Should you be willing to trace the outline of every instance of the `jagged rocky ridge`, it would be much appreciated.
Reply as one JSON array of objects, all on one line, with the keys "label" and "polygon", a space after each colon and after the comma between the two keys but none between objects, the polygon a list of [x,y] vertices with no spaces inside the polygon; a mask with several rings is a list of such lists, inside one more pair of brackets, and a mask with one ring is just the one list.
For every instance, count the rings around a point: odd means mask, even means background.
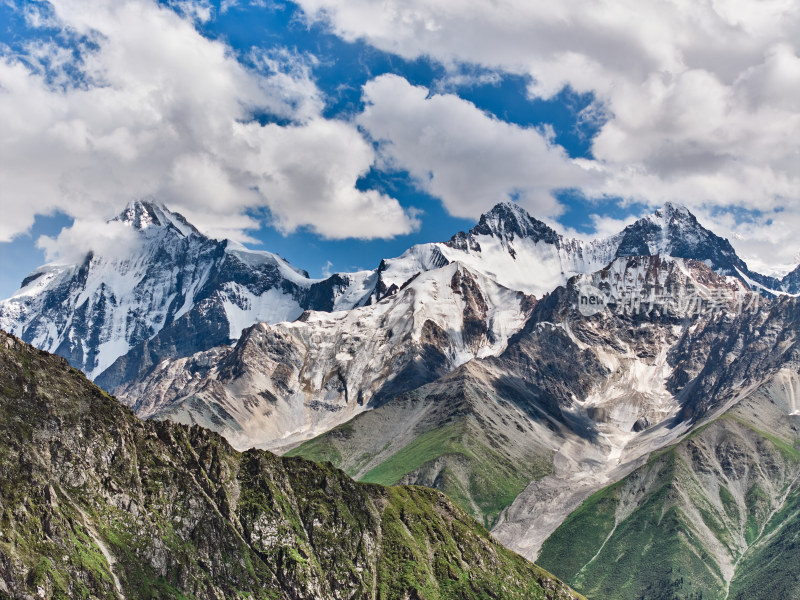
[{"label": "jagged rocky ridge", "polygon": [[[702,227],[685,208],[668,205],[606,240],[590,243],[564,238],[514,204],[501,204],[483,216],[473,230],[455,235],[449,242],[416,246],[400,257],[383,261],[372,275],[358,274],[359,295],[349,291],[342,296],[365,306],[346,318],[312,311],[304,314],[303,325],[278,324],[260,333],[243,335],[241,344],[248,344],[251,352],[214,349],[157,364],[138,355],[136,349],[117,363],[142,362],[137,376],[113,390],[143,416],[199,423],[223,432],[238,446],[286,447],[340,423],[383,400],[442,376],[468,358],[500,352],[522,323],[519,301],[507,302],[497,289],[523,290],[542,294],[565,282],[570,275],[602,269],[614,256],[635,253],[695,257],[718,271],[760,289],[753,278],[778,286],[749,271],[727,242]],[[440,299],[434,291],[421,289],[448,279],[454,264],[471,280],[479,315],[474,323],[486,338],[476,350],[473,344],[463,344],[461,327],[471,324],[445,293]],[[391,338],[399,321],[415,324],[411,351],[405,338]],[[421,332],[431,305],[438,305],[439,318],[430,320],[435,330]],[[245,355],[263,355],[260,360],[231,364]],[[412,293],[421,300],[410,303],[394,298]],[[257,372],[272,372],[283,362],[275,379],[262,377]],[[108,386],[114,379],[102,374],[97,381]],[[498,328],[496,314],[513,314],[500,319],[508,325]],[[157,345],[161,333],[141,347]],[[420,273],[431,274],[418,280]],[[184,352],[169,351],[180,357]]]},{"label": "jagged rocky ridge", "polygon": [[494,542],[486,531],[438,492],[422,488],[391,488],[355,483],[336,469],[297,459],[283,459],[264,451],[235,452],[219,435],[200,428],[140,420],[59,358],[33,348],[0,331],[0,561],[0,596],[18,598],[199,598],[342,599],[449,598],[560,599],[581,598],[549,574]]},{"label": "jagged rocky ridge", "polygon": [[[180,360],[159,363],[162,370],[123,389],[138,395],[127,400],[159,417],[206,423],[246,446],[253,431],[270,431],[258,443],[273,444],[272,432],[297,434],[289,443],[341,422],[368,408],[373,408],[292,452],[320,460],[330,460],[357,478],[382,483],[420,483],[444,490],[463,507],[486,523],[503,542],[533,559],[549,536],[592,493],[642,467],[651,453],[678,442],[738,402],[740,388],[749,389],[781,369],[795,370],[784,354],[795,342],[795,299],[766,300],[777,291],[790,291],[791,274],[781,282],[750,272],[724,240],[703,229],[686,209],[669,205],[605,241],[588,244],[563,238],[513,205],[498,205],[472,231],[457,235],[448,243],[416,246],[400,257],[384,261],[362,284],[361,308],[345,313],[306,312],[300,322],[252,328],[235,348],[217,348]],[[469,303],[451,293],[444,323],[430,319],[430,306],[441,302],[403,302],[403,293],[428,298],[425,286],[436,281],[439,289],[462,289],[452,284],[455,271],[469,281]],[[513,318],[501,337],[488,315],[499,308],[488,292],[494,288],[514,295]],[[348,359],[362,344],[375,354],[402,358],[398,367],[414,366],[412,378],[392,378],[393,368],[365,351],[366,361]],[[600,291],[608,308],[589,316],[578,311],[586,286]],[[411,335],[407,340],[389,335],[385,314],[399,314]],[[515,334],[533,302],[509,290],[550,294],[537,303],[523,330]],[[468,322],[475,326],[477,344],[464,343]],[[428,320],[444,331],[432,335],[423,335]],[[671,585],[674,581],[658,577],[645,585]],[[593,593],[611,586],[598,577]]]},{"label": "jagged rocky ridge", "polygon": [[749,269],[745,263],[737,254],[729,242],[701,226],[694,215],[684,207],[668,203],[664,207],[653,214],[627,226],[619,236],[619,243],[616,253],[617,257],[634,256],[662,255],[702,261],[719,274],[736,277],[755,289],[763,290],[767,295],[773,295],[777,292],[799,292],[793,280],[788,276],[782,280],[759,274]]},{"label": "jagged rocky ridge", "polygon": [[480,218],[479,223],[468,232],[458,232],[448,242],[415,246],[400,257],[382,262],[381,278],[384,289],[389,289],[417,271],[439,266],[443,261],[460,262],[508,287],[539,296],[550,292],[574,275],[591,273],[604,267],[617,257],[662,255],[703,261],[716,273],[735,277],[771,296],[781,293],[800,293],[798,269],[780,280],[751,271],[727,241],[702,226],[687,208],[671,203],[628,226],[621,232],[606,238],[588,242],[563,236],[513,203],[501,203]]},{"label": "jagged rocky ridge", "polygon": [[[729,301],[727,310],[718,303],[725,296],[714,291],[715,300],[706,314],[689,318],[677,327],[662,328],[662,333],[674,335],[673,342],[645,343],[653,328],[646,323],[662,319],[656,312],[645,318],[623,318],[611,341],[619,339],[648,364],[663,360],[664,370],[649,373],[639,369],[613,369],[611,376],[601,380],[604,392],[590,394],[585,402],[587,407],[612,421],[630,414],[630,403],[639,403],[640,393],[627,382],[637,380],[666,401],[665,405],[675,411],[660,422],[651,418],[642,433],[618,431],[621,436],[594,465],[591,460],[565,469],[563,486],[555,478],[533,482],[513,502],[493,532],[502,540],[531,557],[538,556],[539,546],[553,530],[543,525],[542,518],[548,514],[548,507],[555,503],[567,509],[552,518],[552,525],[558,525],[589,493],[598,489],[604,480],[581,477],[581,467],[588,473],[604,473],[605,484],[613,484],[643,462],[650,454],[695,432],[737,403],[748,401],[748,395],[781,372],[797,373],[798,324],[800,304],[796,298],[765,300],[751,293],[745,299]],[[558,318],[550,320],[568,325],[580,344],[595,348],[597,339],[592,330]],[[613,440],[614,432],[601,423],[597,428],[603,446]],[[617,356],[607,354],[599,358],[608,365],[616,365]],[[605,312],[585,319],[586,323],[609,318]],[[793,388],[785,389],[787,402],[792,402]],[[575,347],[573,356],[586,356]],[[793,409],[788,412],[791,419],[797,419]],[[592,457],[587,450],[579,456]]]},{"label": "jagged rocky ridge", "polygon": [[652,454],[647,463],[613,485],[592,495],[546,540],[538,560],[589,596],[608,599],[645,597],[656,599],[691,598],[734,599],[764,598],[787,599],[800,596],[800,582],[797,576],[797,545],[800,538],[800,422],[798,351],[795,345],[787,355],[783,366],[758,383],[739,390],[740,397],[730,409],[679,443]]},{"label": "jagged rocky ridge", "polygon": [[669,205],[607,239],[589,242],[565,238],[512,203],[501,203],[483,216],[473,230],[456,234],[449,242],[416,245],[398,258],[383,260],[376,270],[336,275],[317,281],[272,253],[250,251],[228,240],[216,241],[203,236],[181,216],[154,202],[139,201],[132,203],[114,220],[136,231],[136,248],[106,255],[90,253],[77,265],[47,264],[26,278],[19,292],[0,304],[0,327],[39,347],[63,356],[107,389],[144,378],[163,358],[183,357],[237,340],[243,329],[257,322],[291,321],[308,309],[324,311],[343,310],[376,302],[395,293],[416,274],[457,262],[507,288],[541,297],[577,274],[597,271],[617,256],[663,254],[706,261],[716,272],[737,277],[768,292],[800,292],[796,271],[780,281],[750,271],[728,242],[702,227],[685,208]]},{"label": "jagged rocky ridge", "polygon": [[290,446],[328,430],[372,406],[438,378],[472,358],[496,354],[503,350],[509,337],[521,328],[534,303],[532,297],[501,287],[491,280],[456,263],[417,275],[398,292],[380,302],[351,310],[331,313],[307,312],[294,323],[258,324],[246,330],[234,348],[216,348],[188,358],[162,362],[149,377],[140,382],[118,388],[114,392],[140,416],[206,426],[223,433],[237,448],[256,446],[273,449]]}]

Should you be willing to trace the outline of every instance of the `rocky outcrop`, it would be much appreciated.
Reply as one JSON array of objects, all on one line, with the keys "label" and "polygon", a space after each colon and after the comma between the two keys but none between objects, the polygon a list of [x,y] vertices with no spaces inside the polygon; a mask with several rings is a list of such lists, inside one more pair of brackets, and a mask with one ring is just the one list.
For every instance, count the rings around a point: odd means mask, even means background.
[{"label": "rocky outcrop", "polygon": [[0,303],[0,326],[35,346],[63,356],[106,389],[140,378],[165,358],[185,356],[237,340],[243,328],[262,321],[271,323],[295,319],[306,309],[328,310],[350,308],[366,300],[374,275],[368,272],[336,275],[324,280],[313,280],[274,253],[250,251],[229,240],[217,241],[204,236],[181,216],[154,202],[134,201],[112,223],[131,238],[118,249],[107,249],[104,254],[91,252],[79,263],[45,265],[24,280],[22,288],[11,298]]},{"label": "rocky outcrop", "polygon": [[[541,544],[587,496],[634,470],[653,452],[674,443],[735,402],[739,389],[759,382],[793,360],[798,338],[796,299],[769,300],[745,287],[740,280],[718,275],[703,262],[658,256],[622,257],[594,274],[579,276],[538,302],[523,330],[512,338],[503,354],[469,362],[447,376],[401,396],[295,449],[292,453],[334,462],[356,478],[384,483],[420,483],[442,489],[474,515],[485,520],[502,542],[530,557],[536,557]],[[583,300],[594,293],[597,303],[589,310]]]},{"label": "rocky outcrop", "polygon": [[0,326],[38,347],[64,356],[107,390],[144,377],[164,358],[179,358],[235,341],[246,327],[258,322],[294,321],[304,310],[335,311],[371,304],[398,293],[415,275],[457,262],[504,287],[541,298],[575,275],[595,272],[621,256],[663,255],[703,261],[719,274],[735,277],[769,296],[796,289],[793,273],[781,281],[752,272],[726,241],[701,226],[688,209],[670,204],[606,239],[589,242],[566,238],[513,203],[501,203],[485,214],[471,231],[457,233],[449,242],[423,244],[412,247],[400,257],[382,260],[376,270],[337,274],[320,281],[309,279],[308,274],[269,252],[253,252],[230,241],[210,240],[179,215],[154,202],[140,201],[131,203],[112,223],[134,233],[128,243],[100,254],[91,252],[76,264],[47,264],[28,276],[15,296],[0,303]]},{"label": "rocky outcrop", "polygon": [[656,255],[667,255],[677,258],[691,259],[704,262],[718,274],[735,277],[761,289],[777,291],[787,291],[783,281],[751,271],[743,260],[738,256],[728,240],[717,235],[700,225],[695,216],[685,207],[667,202],[662,208],[626,227],[620,235],[619,245],[616,253],[616,257]]}]

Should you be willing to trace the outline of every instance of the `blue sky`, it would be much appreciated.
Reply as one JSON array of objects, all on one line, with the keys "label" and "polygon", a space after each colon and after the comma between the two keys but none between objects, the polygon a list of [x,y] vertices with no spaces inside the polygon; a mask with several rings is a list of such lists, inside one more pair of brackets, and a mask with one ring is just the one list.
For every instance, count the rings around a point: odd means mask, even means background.
[{"label": "blue sky", "polygon": [[[558,8],[512,0],[454,10],[450,2],[329,2],[325,0],[216,2],[129,0],[26,2],[18,0],[0,4],[0,126],[4,153],[0,158],[0,201],[7,217],[0,236],[0,297],[8,297],[26,274],[46,260],[74,254],[56,236],[76,219],[98,224],[121,210],[127,200],[151,196],[173,207],[214,237],[231,236],[251,246],[274,251],[318,277],[327,272],[369,268],[419,242],[445,240],[498,201],[515,198],[532,213],[570,233],[605,235],[667,200],[683,202],[724,236],[757,268],[786,268],[794,262],[800,163],[790,132],[800,129],[795,86],[800,90],[800,62],[796,50],[797,11],[768,11],[761,17],[775,28],[741,28],[748,2],[726,12],[702,3],[696,14],[614,0],[617,10],[598,15],[585,3],[571,0]],[[748,51],[737,50],[748,36]]]}]

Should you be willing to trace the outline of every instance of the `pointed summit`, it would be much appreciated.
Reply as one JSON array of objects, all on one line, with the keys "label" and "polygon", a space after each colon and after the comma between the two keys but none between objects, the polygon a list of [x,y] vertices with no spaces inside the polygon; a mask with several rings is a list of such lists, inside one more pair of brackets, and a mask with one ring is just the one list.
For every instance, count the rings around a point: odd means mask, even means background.
[{"label": "pointed summit", "polygon": [[118,221],[122,223],[130,225],[136,229],[142,230],[152,225],[161,226],[162,224],[157,214],[161,211],[161,207],[154,202],[142,200],[136,200],[128,203],[121,213],[111,221]]},{"label": "pointed summit", "polygon": [[751,286],[760,287],[770,290],[781,290],[782,286],[778,280],[751,271],[738,255],[728,240],[715,234],[701,225],[693,213],[683,205],[669,202],[653,213],[640,219],[623,230],[616,257],[660,255],[703,261],[716,272],[722,275],[737,277]]},{"label": "pointed summit", "polygon": [[784,276],[781,281],[784,291],[785,291],[791,294],[800,294],[800,264],[796,268]]},{"label": "pointed summit", "polygon": [[183,216],[150,199],[130,202],[112,222],[130,227],[139,243],[124,252],[95,252],[72,264],[47,265],[25,279],[25,293],[0,302],[0,327],[48,351],[58,353],[110,390],[155,367],[163,358],[188,355],[237,340],[242,330],[256,322],[294,321],[306,309],[328,311],[355,306],[369,291],[370,272],[334,276],[326,280],[311,280],[306,273],[270,252],[250,250],[229,240],[214,240],[200,233]]},{"label": "pointed summit", "polygon": [[693,218],[695,217],[688,208],[684,204],[668,201],[659,209],[655,210],[655,215],[662,216],[666,218],[674,218],[680,216],[685,216]]},{"label": "pointed summit", "polygon": [[725,257],[727,263],[735,256],[735,251],[727,240],[716,235],[701,225],[693,214],[684,206],[667,202],[663,207],[635,222],[624,229],[617,256],[640,256],[662,254],[680,258],[688,258],[703,260]]},{"label": "pointed summit", "polygon": [[543,222],[533,217],[519,205],[513,202],[504,202],[496,205],[488,212],[482,215],[477,226],[471,230],[471,233],[490,235],[501,238],[505,238],[511,241],[517,237],[531,238],[535,241],[544,241],[548,243],[556,243],[560,235]]},{"label": "pointed summit", "polygon": [[557,244],[561,236],[545,223],[533,217],[516,203],[508,201],[497,204],[489,211],[481,215],[479,223],[468,232],[460,232],[453,236],[447,245],[457,249],[481,250],[476,239],[480,236],[490,236],[498,239],[504,246],[520,238],[527,238],[534,242],[542,241],[546,243]]},{"label": "pointed summit", "polygon": [[184,218],[181,214],[170,211],[160,202],[140,199],[129,202],[123,211],[111,221],[119,221],[141,231],[154,227],[161,228],[172,228],[178,231],[182,236],[201,235],[199,231]]}]

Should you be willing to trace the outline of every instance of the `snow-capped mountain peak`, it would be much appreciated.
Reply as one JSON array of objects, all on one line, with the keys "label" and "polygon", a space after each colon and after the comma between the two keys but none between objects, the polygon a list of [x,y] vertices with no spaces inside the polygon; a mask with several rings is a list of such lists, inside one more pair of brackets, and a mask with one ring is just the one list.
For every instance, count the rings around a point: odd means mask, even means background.
[{"label": "snow-capped mountain peak", "polygon": [[692,213],[684,204],[671,201],[667,201],[660,209],[656,209],[655,214],[658,215],[666,215],[668,216],[681,215],[693,217]]},{"label": "snow-capped mountain peak", "polygon": [[439,267],[448,262],[461,262],[473,270],[492,278],[503,286],[540,297],[566,282],[573,275],[598,271],[618,257],[662,255],[702,261],[719,273],[736,277],[750,285],[769,291],[783,289],[780,281],[750,271],[727,240],[706,229],[685,206],[675,203],[666,203],[663,207],[631,224],[620,233],[607,238],[588,242],[563,236],[513,202],[503,202],[481,216],[477,225],[468,231],[455,234],[448,242],[415,246],[400,257],[383,261],[380,274],[381,297],[400,288],[403,283],[417,272]]},{"label": "snow-capped mountain peak", "polygon": [[691,211],[682,205],[668,202],[661,208],[626,227],[621,234],[616,256],[620,257],[635,256],[660,255],[703,261],[716,272],[723,275],[736,277],[751,286],[773,295],[784,291],[784,287],[779,280],[753,272],[738,255],[728,240],[717,235],[702,225]]},{"label": "snow-capped mountain peak", "polygon": [[111,221],[122,223],[140,231],[153,228],[174,230],[182,236],[201,235],[199,231],[180,214],[171,211],[162,204],[152,200],[136,200],[128,203],[124,210]]},{"label": "snow-capped mountain peak", "polygon": [[224,433],[233,444],[243,448],[255,445],[273,449],[303,440],[323,432],[376,405],[437,378],[476,357],[496,356],[506,348],[509,338],[520,330],[535,303],[523,294],[504,287],[456,262],[418,274],[396,293],[376,303],[346,311],[325,312],[307,311],[293,323],[259,324],[245,330],[234,348],[213,349],[185,358],[163,361],[148,377],[114,392],[143,416],[204,425]]},{"label": "snow-capped mountain peak", "polygon": [[508,243],[520,238],[526,238],[535,242],[542,241],[553,244],[557,243],[561,236],[545,223],[533,217],[517,204],[512,202],[504,202],[496,205],[489,211],[481,216],[478,224],[467,233],[460,232],[451,238],[447,245],[463,248],[464,242],[469,239],[473,240],[479,236],[492,236]]},{"label": "snow-capped mountain peak", "polygon": [[519,205],[513,202],[504,202],[498,204],[481,218],[476,228],[476,233],[487,227],[498,235],[504,235],[510,238],[517,236],[553,242],[560,237],[558,233],[542,221],[533,217]]},{"label": "snow-capped mountain peak", "polygon": [[[714,247],[728,255],[734,254],[732,247],[724,240],[702,227],[692,213],[684,206],[668,203],[663,207],[631,224],[624,229],[617,256],[638,256],[662,254],[671,255],[676,251],[689,255],[680,258],[701,258],[695,255],[701,246]],[[708,249],[702,249],[703,253],[708,254]]]},{"label": "snow-capped mountain peak", "polygon": [[65,356],[72,364],[109,389],[124,380],[134,378],[166,356],[186,355],[237,339],[244,328],[261,321],[273,323],[297,318],[306,309],[352,308],[366,293],[370,272],[334,276],[326,280],[314,280],[273,253],[251,251],[229,240],[217,241],[204,236],[182,216],[153,201],[139,200],[129,203],[113,221],[130,227],[136,242],[122,252],[90,252],[74,264],[51,264],[40,268],[23,282],[23,290],[0,304],[0,327],[43,349]]},{"label": "snow-capped mountain peak", "polygon": [[458,233],[448,242],[415,245],[400,257],[383,260],[377,269],[313,280],[274,253],[253,251],[229,240],[217,241],[204,236],[182,216],[151,200],[131,201],[115,220],[129,227],[140,241],[130,252],[112,254],[90,253],[74,264],[45,265],[25,280],[22,291],[0,304],[0,327],[39,347],[60,354],[109,389],[141,376],[164,358],[187,355],[238,339],[242,330],[257,322],[292,321],[309,309],[323,311],[347,310],[393,296],[417,275],[456,262],[506,288],[540,297],[563,285],[571,276],[600,270],[617,257],[661,255],[702,261],[719,274],[736,277],[750,286],[770,290],[784,290],[783,282],[751,272],[727,241],[703,227],[686,207],[671,203],[631,225],[616,236],[592,242],[566,238],[513,202],[500,203],[486,213],[470,231]]},{"label": "snow-capped mountain peak", "polygon": [[478,224],[469,231],[457,233],[447,243],[437,244],[440,254],[449,261],[459,261],[476,271],[495,279],[501,285],[540,297],[566,282],[572,275],[596,270],[604,266],[613,259],[616,248],[614,241],[586,242],[563,237],[545,223],[533,217],[518,205],[512,202],[504,202],[497,205],[481,216]]}]

